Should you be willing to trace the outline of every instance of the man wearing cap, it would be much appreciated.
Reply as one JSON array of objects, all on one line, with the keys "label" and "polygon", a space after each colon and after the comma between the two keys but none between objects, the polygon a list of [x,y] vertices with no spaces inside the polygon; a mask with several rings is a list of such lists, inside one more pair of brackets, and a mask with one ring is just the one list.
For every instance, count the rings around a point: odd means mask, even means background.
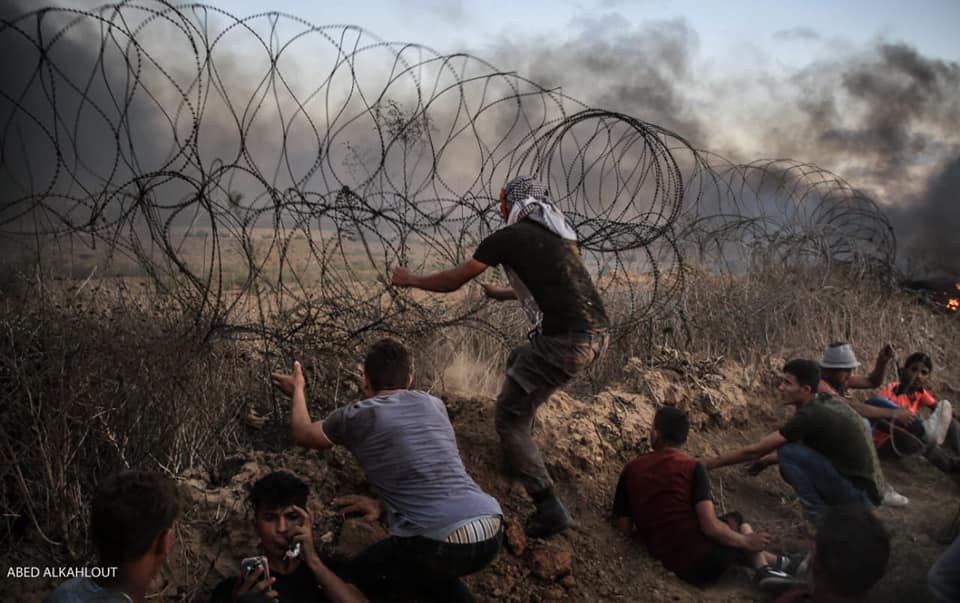
[{"label": "man wearing cap", "polygon": [[867,375],[853,375],[853,370],[861,366],[854,353],[851,344],[844,342],[836,342],[829,344],[825,349],[820,361],[821,379],[818,389],[818,393],[827,393],[842,397],[848,396],[848,389],[873,389],[881,386],[889,364],[894,355],[893,348],[888,344],[883,347],[878,354],[872,372]]},{"label": "man wearing cap", "polygon": [[[849,404],[860,414],[872,430],[878,421],[884,430],[883,421],[901,426],[906,434],[913,434],[921,446],[924,456],[939,468],[949,473],[956,470],[957,462],[938,448],[950,427],[952,412],[951,404],[944,400],[934,403],[932,397],[926,394],[934,411],[924,419],[918,419],[909,405],[899,405],[893,401],[893,392],[872,397],[864,402],[848,400]],[[818,391],[839,392],[843,395],[847,388],[865,388],[879,387],[886,369],[886,365],[893,356],[893,349],[888,345],[881,350],[873,371],[868,377],[852,376],[852,370],[860,365],[850,345],[846,343],[834,343],[826,348],[820,363],[823,378]],[[891,489],[885,495],[885,504],[900,506],[907,505],[907,499]],[[878,447],[889,438],[878,439],[876,435],[874,439]],[[911,364],[912,356],[908,357],[905,369]],[[930,359],[920,353],[920,358]]]},{"label": "man wearing cap", "polygon": [[[859,414],[863,417],[868,428],[872,428],[868,421],[878,419],[896,420],[902,418],[902,413],[883,404],[876,404],[876,398],[864,403],[846,398],[849,389],[866,389],[880,386],[888,364],[893,357],[893,348],[888,344],[883,347],[877,357],[873,371],[868,376],[852,375],[853,370],[860,366],[849,343],[837,342],[830,344],[824,351],[819,363],[821,376],[816,393],[834,396],[843,399]],[[909,499],[898,492],[888,482],[883,493],[883,504],[896,507],[909,505]],[[778,461],[775,453],[753,464],[750,472],[755,474]],[[877,470],[883,472],[878,465]]]},{"label": "man wearing cap", "polygon": [[[889,344],[884,346],[878,355],[873,371],[867,376],[851,374],[861,364],[857,359],[849,343],[837,342],[829,345],[824,351],[820,362],[821,380],[818,386],[818,392],[844,397],[848,395],[848,389],[865,389],[880,388],[889,363],[893,358],[894,352]],[[892,420],[907,424],[917,419],[911,411],[879,396],[875,396],[864,403],[847,400],[861,416],[871,420],[879,419]],[[950,406],[945,404],[944,408],[949,416]],[[931,421],[941,417],[931,415]]]},{"label": "man wearing cap", "polygon": [[529,342],[513,350],[508,359],[506,377],[496,403],[495,425],[501,442],[503,462],[521,481],[536,506],[536,511],[527,518],[525,529],[530,537],[548,537],[572,526],[574,522],[553,490],[553,484],[532,434],[533,424],[537,409],[560,387],[596,362],[606,348],[609,322],[598,293],[578,251],[576,233],[560,210],[554,205],[546,186],[529,176],[520,176],[507,183],[500,195],[500,211],[507,225],[482,240],[471,259],[451,269],[427,275],[418,275],[400,266],[393,271],[392,282],[397,287],[412,287],[435,292],[453,292],[491,266],[503,265],[511,286],[507,288],[483,284],[486,295],[495,300],[518,300],[534,326],[528,337]]}]

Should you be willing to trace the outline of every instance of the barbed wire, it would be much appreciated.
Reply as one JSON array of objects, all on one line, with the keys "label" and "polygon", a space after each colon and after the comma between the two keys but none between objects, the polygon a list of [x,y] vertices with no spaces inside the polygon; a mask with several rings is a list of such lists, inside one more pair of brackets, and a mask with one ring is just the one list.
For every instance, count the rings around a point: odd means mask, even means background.
[{"label": "barbed wire", "polygon": [[146,277],[161,294],[182,305],[206,336],[252,337],[278,344],[311,334],[336,347],[376,333],[421,334],[449,325],[468,324],[508,338],[524,332],[520,317],[491,319],[490,306],[475,289],[448,298],[392,289],[385,278],[398,263],[427,271],[465,260],[483,237],[501,225],[496,203],[502,183],[521,173],[542,178],[579,233],[582,253],[606,300],[618,336],[630,334],[637,325],[676,311],[691,262],[719,270],[745,270],[758,258],[786,263],[813,259],[891,271],[896,248],[890,224],[873,201],[830,172],[788,159],[737,165],[693,147],[679,135],[634,117],[595,108],[468,54],[442,54],[421,45],[385,41],[360,28],[346,25],[317,26],[293,15],[267,12],[240,18],[213,6],[130,0],[91,10],[46,7],[2,20],[0,45],[12,60],[0,85],[0,229],[22,252],[86,272],[91,264],[103,265],[102,275]]}]

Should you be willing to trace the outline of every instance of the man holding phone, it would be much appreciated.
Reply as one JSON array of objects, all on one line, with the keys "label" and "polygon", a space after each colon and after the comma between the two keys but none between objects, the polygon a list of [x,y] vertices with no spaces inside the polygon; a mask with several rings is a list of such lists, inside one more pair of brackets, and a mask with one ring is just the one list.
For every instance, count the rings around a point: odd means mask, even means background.
[{"label": "man holding phone", "polygon": [[279,471],[268,474],[255,483],[249,496],[254,515],[254,529],[259,537],[262,556],[244,559],[241,576],[226,579],[217,586],[211,598],[212,603],[231,603],[253,597],[255,592],[285,603],[354,603],[367,601],[358,590],[338,577],[319,557],[313,542],[312,527],[314,518],[306,508],[308,489],[307,484],[290,473]]}]

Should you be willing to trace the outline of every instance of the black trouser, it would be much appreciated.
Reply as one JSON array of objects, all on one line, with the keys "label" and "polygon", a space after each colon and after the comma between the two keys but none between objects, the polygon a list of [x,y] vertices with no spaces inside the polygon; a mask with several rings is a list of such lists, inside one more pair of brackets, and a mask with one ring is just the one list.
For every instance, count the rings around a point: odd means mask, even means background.
[{"label": "black trouser", "polygon": [[[679,574],[680,579],[701,588],[719,579],[731,566],[736,565],[751,566],[751,561],[749,552],[745,550],[727,546],[714,542],[710,550],[687,571]],[[739,512],[733,511],[717,518],[725,523],[734,531],[739,533],[744,520]]]},{"label": "black trouser", "polygon": [[349,561],[337,571],[344,579],[354,584],[367,596],[377,596],[392,592],[400,591],[424,600],[441,602],[471,602],[475,599],[460,578],[483,569],[495,559],[502,544],[502,528],[495,537],[478,543],[466,544],[445,543],[418,536],[405,538],[393,536],[371,546]]}]

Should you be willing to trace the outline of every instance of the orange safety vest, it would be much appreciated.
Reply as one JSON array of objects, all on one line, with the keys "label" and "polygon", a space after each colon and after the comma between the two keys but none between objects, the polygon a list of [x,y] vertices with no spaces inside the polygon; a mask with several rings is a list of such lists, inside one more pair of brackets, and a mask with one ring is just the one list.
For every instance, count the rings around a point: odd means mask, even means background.
[{"label": "orange safety vest", "polygon": [[[936,402],[932,395],[925,389],[911,394],[895,394],[895,390],[900,382],[893,382],[884,386],[880,391],[878,395],[889,400],[902,408],[906,409],[915,414],[920,404],[930,407],[935,406]],[[886,429],[875,428],[872,432],[872,438],[876,448],[880,448],[890,437],[889,431]]]},{"label": "orange safety vest", "polygon": [[899,386],[899,382],[892,382],[883,387],[879,392],[879,396],[887,399],[901,407],[910,410],[910,412],[915,414],[920,405],[931,407],[936,406],[936,401],[930,393],[925,389],[909,394],[904,393],[899,395],[895,394],[895,389]]}]

